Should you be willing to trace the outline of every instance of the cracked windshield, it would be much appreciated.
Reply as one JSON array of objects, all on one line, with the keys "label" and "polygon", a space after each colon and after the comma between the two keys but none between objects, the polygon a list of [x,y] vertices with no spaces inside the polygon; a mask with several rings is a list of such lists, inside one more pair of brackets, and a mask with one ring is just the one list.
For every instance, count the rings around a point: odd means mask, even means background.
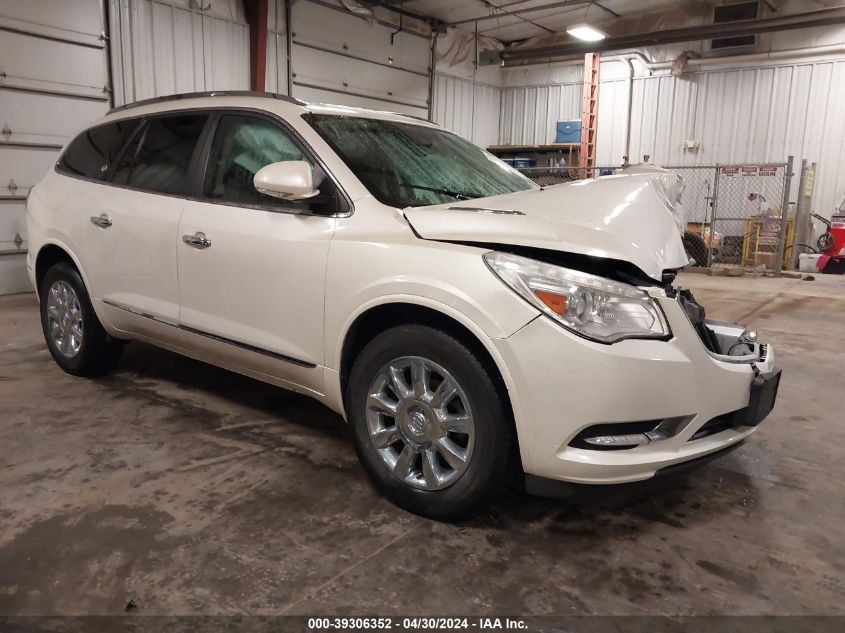
[{"label": "cracked windshield", "polygon": [[476,146],[456,135],[437,128],[394,121],[335,115],[310,114],[303,116],[332,147],[374,196],[382,203],[398,207],[435,205],[537,188],[531,181],[512,168]]}]

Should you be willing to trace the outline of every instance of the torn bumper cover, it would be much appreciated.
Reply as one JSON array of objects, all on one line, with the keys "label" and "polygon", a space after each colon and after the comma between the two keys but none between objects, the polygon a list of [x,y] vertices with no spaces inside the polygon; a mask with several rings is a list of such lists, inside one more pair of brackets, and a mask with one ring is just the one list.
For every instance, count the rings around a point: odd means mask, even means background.
[{"label": "torn bumper cover", "polygon": [[525,471],[531,481],[539,477],[565,482],[603,484],[647,480],[663,469],[715,453],[741,443],[773,408],[781,372],[775,367],[773,347],[759,343],[743,326],[705,320],[703,311],[688,292],[653,287],[648,293],[658,302],[673,330],[669,341],[631,339],[605,346],[573,335],[546,318],[536,319],[509,338],[495,341],[518,387],[517,422]]}]

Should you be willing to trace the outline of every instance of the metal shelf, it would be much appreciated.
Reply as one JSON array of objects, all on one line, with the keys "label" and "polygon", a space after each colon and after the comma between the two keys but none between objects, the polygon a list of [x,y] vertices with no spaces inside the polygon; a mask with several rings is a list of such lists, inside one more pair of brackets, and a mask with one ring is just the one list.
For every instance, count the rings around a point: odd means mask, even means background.
[{"label": "metal shelf", "polygon": [[489,152],[493,153],[502,152],[500,153],[538,152],[565,151],[571,151],[572,149],[579,148],[580,143],[552,143],[554,144],[528,145],[492,145],[487,148]]}]

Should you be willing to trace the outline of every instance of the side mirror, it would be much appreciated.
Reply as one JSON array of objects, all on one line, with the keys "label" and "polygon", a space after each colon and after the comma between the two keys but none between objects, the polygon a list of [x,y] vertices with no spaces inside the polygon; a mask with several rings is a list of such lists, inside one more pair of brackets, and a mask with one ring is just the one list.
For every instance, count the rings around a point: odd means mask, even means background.
[{"label": "side mirror", "polygon": [[319,194],[319,190],[314,189],[311,165],[305,161],[281,161],[266,165],[254,175],[253,182],[255,189],[263,194],[289,201],[295,201],[309,199]]}]

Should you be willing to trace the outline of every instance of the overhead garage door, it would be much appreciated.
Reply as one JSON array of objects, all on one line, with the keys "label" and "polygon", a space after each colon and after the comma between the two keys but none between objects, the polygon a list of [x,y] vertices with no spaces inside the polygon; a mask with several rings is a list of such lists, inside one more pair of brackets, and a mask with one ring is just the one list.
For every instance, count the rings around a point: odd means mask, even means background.
[{"label": "overhead garage door", "polygon": [[428,38],[408,31],[399,32],[394,28],[356,17],[344,10],[311,0],[296,2],[292,8],[293,39],[292,62],[293,96],[307,101],[338,104],[399,112],[424,117],[428,117],[428,102],[430,49]]},{"label": "overhead garage door", "polygon": [[26,232],[25,227],[25,200],[30,188],[51,168],[61,147],[75,131],[91,120],[104,114],[108,108],[106,53],[102,37],[103,19],[100,3],[87,0],[41,0],[37,2],[22,2],[18,0],[0,0],[0,178],[0,294],[28,289],[25,271]]}]

